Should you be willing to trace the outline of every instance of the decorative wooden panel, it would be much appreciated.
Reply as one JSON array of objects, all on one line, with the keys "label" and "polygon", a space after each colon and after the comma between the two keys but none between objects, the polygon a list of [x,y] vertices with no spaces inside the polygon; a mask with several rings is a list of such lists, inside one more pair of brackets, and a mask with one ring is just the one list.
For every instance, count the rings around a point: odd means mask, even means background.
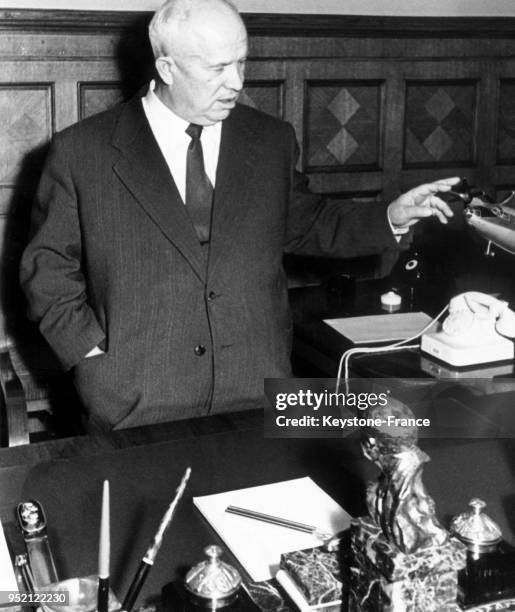
[{"label": "decorative wooden panel", "polygon": [[122,88],[120,83],[106,83],[98,82],[96,83],[78,83],[79,114],[80,120],[108,109],[124,99]]},{"label": "decorative wooden panel", "polygon": [[52,133],[52,86],[48,84],[16,83],[18,84],[0,84],[0,132],[2,136],[2,145],[0,149],[0,185],[4,187],[13,185],[18,177],[25,156],[32,151],[48,141]]},{"label": "decorative wooden panel", "polygon": [[376,81],[322,82],[308,81],[306,93],[304,131],[304,166],[307,171],[337,171],[355,169],[378,169],[380,165],[382,110],[382,82]]},{"label": "decorative wooden panel", "polygon": [[283,81],[246,81],[244,90],[240,97],[240,102],[279,118],[283,118],[284,109],[283,106]]},{"label": "decorative wooden panel", "polygon": [[435,82],[408,81],[406,85],[405,137],[404,160],[405,167],[451,167],[455,165],[473,165],[475,161],[477,90],[477,82],[469,81],[452,81],[443,80]]}]

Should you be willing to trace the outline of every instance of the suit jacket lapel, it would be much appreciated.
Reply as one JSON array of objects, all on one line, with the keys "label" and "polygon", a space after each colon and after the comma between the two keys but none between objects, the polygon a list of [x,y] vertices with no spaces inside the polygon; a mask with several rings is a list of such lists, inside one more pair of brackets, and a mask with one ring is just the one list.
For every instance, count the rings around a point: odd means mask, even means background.
[{"label": "suit jacket lapel", "polygon": [[156,142],[144,113],[140,98],[134,98],[124,107],[112,140],[113,145],[121,151],[122,155],[115,165],[114,170],[125,185],[151,218],[188,261],[201,280],[205,279],[205,260],[195,231],[164,158]]},{"label": "suit jacket lapel", "polygon": [[241,220],[249,211],[248,203],[250,191],[248,183],[255,163],[256,147],[260,135],[244,120],[241,109],[237,106],[228,118],[223,122],[219,157],[218,161],[213,210],[209,264],[210,272],[225,257],[232,244],[234,235],[238,233]]}]

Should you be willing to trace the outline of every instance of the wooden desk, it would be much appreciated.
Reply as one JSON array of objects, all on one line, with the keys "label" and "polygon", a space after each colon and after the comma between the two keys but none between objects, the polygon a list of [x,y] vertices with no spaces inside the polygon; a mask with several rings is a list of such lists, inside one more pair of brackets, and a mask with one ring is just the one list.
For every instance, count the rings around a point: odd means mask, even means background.
[{"label": "wooden desk", "polygon": [[[387,314],[380,308],[380,295],[392,288],[391,280],[385,279],[369,281],[358,281],[348,280],[344,278],[320,285],[290,290],[290,300],[294,323],[293,362],[296,369],[300,369],[303,376],[336,376],[339,362],[342,353],[354,345],[324,322],[322,319],[381,314]],[[439,310],[439,305],[428,299],[424,299],[424,309],[419,302],[409,302],[406,296],[401,312],[420,310],[424,310],[430,314],[436,314]],[[407,358],[402,368],[397,367],[392,376],[407,376],[418,377],[423,376],[417,362]]]},{"label": "wooden desk", "polygon": [[[144,588],[141,599],[158,596],[166,583],[184,575],[186,570],[204,558],[203,548],[217,539],[191,504],[191,497],[313,474],[316,479],[336,496],[341,498],[345,490],[350,491],[349,506],[356,510],[358,480],[338,467],[337,447],[324,449],[317,440],[301,444],[296,441],[263,440],[263,414],[252,412],[124,431],[100,438],[83,437],[37,444],[22,448],[2,449],[0,453],[0,516],[3,522],[12,521],[14,508],[19,501],[35,498],[41,501],[46,512],[59,573],[62,578],[96,573],[96,564],[102,480],[108,479],[111,485],[112,561],[112,586],[116,593],[124,595],[141,557],[147,548],[187,465],[193,469],[190,483]],[[336,462],[336,470],[326,472],[325,465]]]},{"label": "wooden desk", "polygon": [[[395,282],[386,278],[369,281],[355,281],[342,279],[321,285],[290,290],[290,300],[294,323],[293,358],[294,370],[297,375],[305,377],[336,377],[341,354],[354,345],[322,321],[325,319],[368,315],[387,314],[380,306],[380,295],[395,286]],[[437,361],[417,350],[408,349],[395,353],[375,355],[357,355],[352,358],[353,375],[373,378],[424,378],[428,377],[445,378],[459,376],[457,369]],[[403,300],[400,312],[421,311],[435,317],[448,302],[449,296],[445,291],[429,285],[417,289],[412,299],[407,290],[401,292]],[[491,378],[497,371],[504,376],[515,376],[515,362],[507,368],[504,362],[502,370],[488,365],[466,369],[476,375]],[[466,375],[466,370],[462,370],[461,375]]]},{"label": "wooden desk", "polygon": [[[118,432],[103,438],[77,438],[37,444],[25,448],[0,449],[0,516],[5,523],[12,520],[14,508],[19,501],[34,498],[41,500],[47,514],[51,539],[61,577],[92,574],[96,571],[98,528],[102,480],[108,478],[111,484],[113,589],[120,597],[124,595],[137,565],[151,538],[186,466],[193,467],[190,483],[139,600],[160,596],[162,586],[184,575],[185,571],[203,557],[202,548],[217,539],[191,504],[191,497],[309,475],[352,514],[364,513],[364,480],[375,475],[375,468],[363,458],[356,440],[328,440],[264,439],[261,413],[251,412]],[[440,517],[447,526],[451,516],[464,510],[471,497],[479,496],[488,501],[488,513],[498,521],[507,539],[515,544],[515,444],[513,440],[481,440],[459,444],[452,442],[423,440],[421,445],[433,457],[425,472],[425,483],[435,499]]]}]

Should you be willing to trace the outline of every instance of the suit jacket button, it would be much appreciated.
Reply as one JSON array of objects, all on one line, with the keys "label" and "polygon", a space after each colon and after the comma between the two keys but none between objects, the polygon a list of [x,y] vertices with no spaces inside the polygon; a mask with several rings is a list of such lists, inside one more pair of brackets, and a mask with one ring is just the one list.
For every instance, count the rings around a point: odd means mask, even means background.
[{"label": "suit jacket button", "polygon": [[196,347],[195,345],[194,351],[195,355],[200,356],[205,355],[203,354],[207,351],[206,350],[205,346],[201,345],[197,345]]},{"label": "suit jacket button", "polygon": [[211,291],[208,295],[207,297],[209,301],[211,301],[215,299],[216,295],[214,291]]}]

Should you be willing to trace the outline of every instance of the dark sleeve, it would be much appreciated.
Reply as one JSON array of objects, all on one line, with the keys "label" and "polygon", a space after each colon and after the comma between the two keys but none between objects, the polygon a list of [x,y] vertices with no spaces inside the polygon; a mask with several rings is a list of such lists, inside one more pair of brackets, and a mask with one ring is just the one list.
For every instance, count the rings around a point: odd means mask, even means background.
[{"label": "dark sleeve", "polygon": [[81,237],[77,199],[69,163],[71,156],[66,145],[66,140],[57,136],[54,140],[44,168],[32,214],[31,239],[22,257],[20,273],[21,284],[28,301],[28,318],[39,322],[41,332],[57,355],[65,369],[73,367],[94,347],[103,341],[105,335],[87,301],[87,287],[81,264]]},{"label": "dark sleeve", "polygon": [[[387,217],[387,203],[369,202],[350,202],[345,204],[327,199],[310,191],[307,177],[295,169],[298,156],[298,146],[293,129],[290,125],[290,150],[291,162],[290,195],[285,244],[285,251],[296,254],[335,257],[354,257],[380,253],[389,250],[398,250],[400,246],[394,236]],[[405,243],[406,238],[400,242]]]}]

